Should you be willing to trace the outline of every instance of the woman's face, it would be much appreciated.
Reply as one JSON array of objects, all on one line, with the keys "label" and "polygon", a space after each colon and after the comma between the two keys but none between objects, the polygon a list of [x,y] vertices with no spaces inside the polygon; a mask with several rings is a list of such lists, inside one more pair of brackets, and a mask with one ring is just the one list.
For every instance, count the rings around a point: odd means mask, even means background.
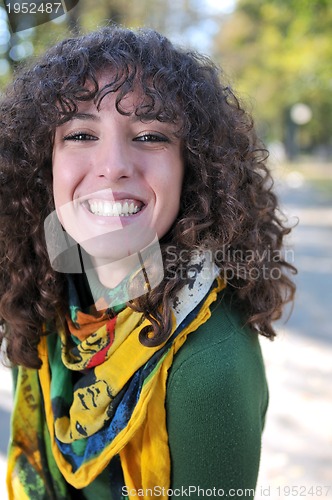
[{"label": "woman's face", "polygon": [[73,119],[57,128],[55,136],[53,155],[53,186],[55,205],[58,216],[65,230],[91,255],[96,258],[117,260],[132,254],[149,245],[156,236],[159,240],[169,230],[178,214],[184,170],[180,139],[175,137],[176,125],[157,121],[142,122],[133,112],[140,96],[133,91],[125,97],[121,104],[122,109],[132,114],[128,116],[119,114],[115,107],[116,94],[109,94],[103,98],[99,111],[92,101],[79,103],[78,112]]}]

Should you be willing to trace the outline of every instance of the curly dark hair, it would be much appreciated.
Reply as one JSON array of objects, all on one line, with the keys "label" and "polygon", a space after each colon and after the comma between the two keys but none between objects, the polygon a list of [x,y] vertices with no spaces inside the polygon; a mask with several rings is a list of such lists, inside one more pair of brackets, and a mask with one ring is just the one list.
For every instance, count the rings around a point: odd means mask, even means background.
[{"label": "curly dark hair", "polygon": [[[280,213],[270,174],[266,165],[267,153],[258,140],[254,130],[252,118],[244,111],[220,71],[206,56],[174,47],[167,38],[151,30],[133,30],[112,26],[79,37],[66,39],[48,50],[41,59],[30,67],[21,69],[0,101],[0,127],[0,316],[2,324],[0,340],[5,346],[8,358],[12,363],[37,368],[41,365],[37,351],[40,336],[46,333],[43,325],[65,314],[67,306],[66,276],[53,270],[47,254],[43,222],[54,209],[52,189],[52,147],[56,127],[74,116],[79,102],[93,100],[99,105],[104,93],[117,92],[116,107],[121,114],[121,101],[128,92],[138,89],[145,94],[144,105],[135,110],[142,118],[181,123],[179,133],[183,143],[185,174],[180,211],[171,229],[161,242],[166,273],[161,284],[145,295],[128,303],[129,307],[143,312],[153,323],[154,336],[147,335],[140,340],[147,345],[158,345],[168,337],[171,328],[169,300],[183,285],[183,274],[175,271],[188,267],[192,252],[207,249],[215,256],[222,276],[227,280],[233,303],[243,310],[251,328],[272,339],[275,334],[272,322],[281,316],[283,305],[294,298],[295,287],[288,274],[296,269],[284,258],[282,250],[283,238],[290,231]],[[98,77],[107,71],[111,80],[102,90],[98,85]],[[172,267],[166,264],[172,247]],[[174,252],[179,257],[174,264]]]}]

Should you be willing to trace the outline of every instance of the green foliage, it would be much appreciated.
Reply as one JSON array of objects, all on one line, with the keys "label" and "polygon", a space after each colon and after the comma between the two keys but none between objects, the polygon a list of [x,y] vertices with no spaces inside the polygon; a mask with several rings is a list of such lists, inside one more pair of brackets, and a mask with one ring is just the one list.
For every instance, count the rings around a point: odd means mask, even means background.
[{"label": "green foliage", "polygon": [[309,123],[301,126],[301,136],[305,138],[305,146],[311,148],[319,144],[325,144],[331,141],[332,109],[332,3],[328,0],[238,0],[235,11],[222,26],[215,40],[215,57],[232,76],[243,97],[251,96],[255,102],[254,107],[257,119],[265,131],[267,140],[284,140],[289,120],[289,110],[296,103],[305,103],[312,109],[313,117]]},{"label": "green foliage", "polygon": [[[0,89],[12,78],[13,70],[31,56],[24,54],[20,57],[12,58],[12,48],[17,45],[23,47],[24,43],[29,43],[33,48],[33,57],[44,51],[48,47],[72,33],[87,32],[112,22],[130,27],[139,27],[144,26],[153,28],[175,39],[182,36],[188,30],[194,26],[198,26],[204,21],[205,15],[201,8],[201,0],[180,0],[176,2],[169,0],[80,0],[76,7],[71,10],[67,15],[57,19],[56,22],[49,22],[36,27],[31,30],[11,35],[9,40],[3,46],[0,35]],[[5,20],[7,16],[0,2],[0,32],[2,28],[7,36],[11,30]],[[3,69],[9,63],[11,71],[1,74],[1,64]]]}]

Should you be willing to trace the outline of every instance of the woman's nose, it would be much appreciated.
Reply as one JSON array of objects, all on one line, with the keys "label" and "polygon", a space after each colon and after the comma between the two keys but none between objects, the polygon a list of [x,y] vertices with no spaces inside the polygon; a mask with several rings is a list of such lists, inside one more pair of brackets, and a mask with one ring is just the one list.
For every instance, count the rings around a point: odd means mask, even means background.
[{"label": "woman's nose", "polygon": [[122,178],[127,178],[131,176],[133,172],[133,165],[130,153],[129,154],[128,147],[124,143],[124,141],[119,140],[115,137],[103,141],[100,146],[95,159],[95,171],[97,176],[106,178],[114,182]]}]

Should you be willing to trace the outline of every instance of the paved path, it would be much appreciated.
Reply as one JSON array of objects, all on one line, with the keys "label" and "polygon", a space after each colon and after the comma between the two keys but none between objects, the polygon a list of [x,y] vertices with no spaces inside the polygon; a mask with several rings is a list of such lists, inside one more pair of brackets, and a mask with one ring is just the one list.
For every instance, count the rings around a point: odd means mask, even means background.
[{"label": "paved path", "polygon": [[289,241],[293,246],[295,264],[300,271],[296,279],[298,288],[296,304],[290,320],[284,325],[279,326],[279,337],[273,342],[261,341],[270,389],[270,405],[263,440],[261,468],[256,491],[256,500],[300,497],[313,500],[327,498],[332,498],[332,330],[330,316],[332,305],[332,209],[331,202],[318,193],[313,191],[304,183],[295,190],[282,183],[280,191],[284,206],[289,216],[299,216],[300,222]]},{"label": "paved path", "polygon": [[[317,499],[332,498],[332,329],[330,321],[330,310],[332,306],[332,207],[321,197],[304,184],[292,189],[285,184],[281,188],[281,196],[288,214],[299,216],[301,220],[292,237],[293,253],[288,254],[291,260],[292,256],[300,272],[297,278],[298,292],[296,305],[291,318],[286,325],[280,324],[278,328],[280,333],[274,343],[262,338],[261,343],[265,359],[270,391],[270,405],[263,440],[261,467],[255,500],[272,499],[298,498]],[[6,500],[4,485],[5,452],[8,434],[11,399],[10,393],[11,381],[8,373],[0,368],[0,499]]]}]

